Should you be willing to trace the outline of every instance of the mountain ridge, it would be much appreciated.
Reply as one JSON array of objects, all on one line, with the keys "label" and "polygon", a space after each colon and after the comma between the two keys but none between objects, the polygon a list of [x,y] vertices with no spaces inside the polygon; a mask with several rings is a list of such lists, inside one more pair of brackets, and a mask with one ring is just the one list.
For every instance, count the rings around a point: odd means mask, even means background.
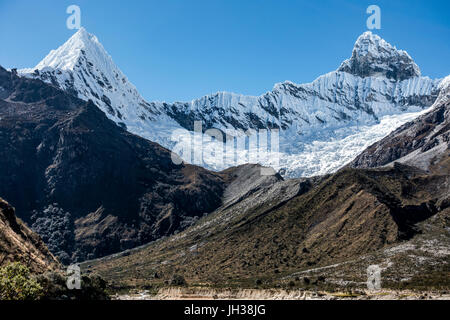
[{"label": "mountain ridge", "polygon": [[[420,71],[406,52],[397,49],[371,33],[365,33],[356,41],[352,56],[336,70],[319,77],[311,83],[298,85],[288,81],[276,84],[273,89],[259,96],[249,96],[225,92],[220,92],[187,102],[146,102],[112,61],[96,37],[81,29],[65,44],[48,55],[36,68],[19,70],[22,76],[37,78],[66,90],[84,100],[90,99],[104,111],[108,117],[131,132],[156,142],[172,150],[178,142],[171,135],[177,130],[187,130],[182,139],[190,139],[195,120],[202,121],[204,129],[216,128],[231,136],[242,137],[246,130],[280,129],[280,163],[277,170],[284,169],[289,177],[310,176],[332,172],[363,150],[368,145],[383,137],[398,125],[410,119],[403,120],[401,116],[405,113],[419,112],[433,103],[438,94],[440,81],[420,76]],[[296,158],[310,159],[314,154],[307,150],[317,147],[315,140],[329,144],[355,133],[359,134],[360,142],[348,151],[349,155],[333,157],[333,164],[328,167],[324,164],[316,165],[311,161],[295,161]],[[74,63],[72,43],[93,42],[92,47],[101,49],[94,51],[93,57],[81,54],[80,44],[75,46],[79,63]],[[381,58],[387,59],[385,65],[378,64],[379,70],[369,70],[360,74],[351,68],[362,59],[365,69],[374,58],[379,63]],[[208,169],[221,170],[247,162],[229,162],[225,158],[210,164],[205,161],[200,164]],[[378,55],[373,55],[373,50],[367,50],[367,54],[363,54],[355,48],[366,41],[377,43],[383,44],[375,47],[382,52]],[[384,118],[396,116],[396,121],[390,121],[376,129],[377,134],[367,134],[360,128],[378,125]],[[249,156],[245,150],[236,150],[238,160]],[[266,159],[259,159],[260,164],[274,166]],[[62,67],[58,68],[58,63],[53,61],[58,53]],[[95,64],[95,60],[100,60],[102,68]],[[394,69],[406,75],[395,75]],[[110,61],[103,67],[103,60]],[[209,136],[204,136],[202,140],[208,140]],[[193,161],[188,156],[185,161]],[[101,51],[100,58],[95,55]],[[213,148],[212,143],[206,148]]]}]

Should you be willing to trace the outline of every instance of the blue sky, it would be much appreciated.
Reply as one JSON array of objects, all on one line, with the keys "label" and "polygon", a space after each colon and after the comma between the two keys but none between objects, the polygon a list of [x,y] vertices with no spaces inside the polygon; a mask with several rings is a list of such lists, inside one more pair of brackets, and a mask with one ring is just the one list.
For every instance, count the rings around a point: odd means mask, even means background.
[{"label": "blue sky", "polygon": [[68,39],[75,31],[66,29],[66,8],[73,3],[81,7],[83,27],[97,36],[119,67],[147,100],[171,101],[185,101],[218,91],[229,91],[246,94],[258,95],[270,90],[275,83],[288,80],[298,83],[310,82],[320,75],[336,69],[344,59],[349,58],[355,40],[366,28],[366,8],[371,4],[379,5],[382,14],[381,29],[375,31],[391,44],[409,52],[421,69],[423,74],[436,79],[450,74],[450,1],[371,1],[357,0],[353,1],[233,0],[205,0],[125,1],[43,0],[39,1],[11,0],[0,0],[0,65],[9,68],[33,67],[52,49],[56,48]]}]

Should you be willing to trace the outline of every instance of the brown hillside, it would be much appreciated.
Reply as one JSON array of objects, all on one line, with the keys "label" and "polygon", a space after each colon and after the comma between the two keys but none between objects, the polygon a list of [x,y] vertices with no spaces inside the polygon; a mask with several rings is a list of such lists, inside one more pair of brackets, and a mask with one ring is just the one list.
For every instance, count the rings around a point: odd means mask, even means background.
[{"label": "brown hillside", "polygon": [[30,268],[33,272],[40,273],[46,271],[58,269],[59,263],[53,255],[49,251],[39,236],[30,230],[21,220],[16,218],[14,208],[5,201],[0,198],[0,266],[5,265],[11,262],[16,261],[23,263]]}]

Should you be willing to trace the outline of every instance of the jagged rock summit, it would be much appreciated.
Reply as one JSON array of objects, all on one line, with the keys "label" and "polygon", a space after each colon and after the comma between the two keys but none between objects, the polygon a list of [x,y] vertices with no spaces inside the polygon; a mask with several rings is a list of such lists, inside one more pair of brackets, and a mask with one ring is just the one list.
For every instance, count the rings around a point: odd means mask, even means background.
[{"label": "jagged rock summit", "polygon": [[363,78],[372,76],[379,77],[384,77],[395,80],[403,80],[415,77],[421,77],[420,69],[406,51],[398,49],[387,42],[379,36],[368,31],[360,36],[357,40],[354,47],[351,58],[344,61],[339,68],[338,71],[346,72]]}]

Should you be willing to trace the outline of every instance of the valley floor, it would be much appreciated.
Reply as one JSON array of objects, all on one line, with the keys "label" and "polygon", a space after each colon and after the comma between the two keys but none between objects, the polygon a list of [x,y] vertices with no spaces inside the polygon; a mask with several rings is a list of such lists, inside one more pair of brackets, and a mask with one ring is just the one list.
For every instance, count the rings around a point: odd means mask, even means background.
[{"label": "valley floor", "polygon": [[200,288],[167,288],[159,290],[156,294],[147,291],[136,291],[125,294],[116,294],[111,298],[115,300],[350,300],[446,300],[450,300],[450,292],[417,291],[405,290],[359,290],[348,292],[334,292],[318,291],[296,290],[270,289],[222,289]]},{"label": "valley floor", "polygon": [[[225,284],[217,286],[206,283],[195,283],[188,281],[188,285],[184,287],[166,285],[148,282],[146,285],[117,283],[113,294],[111,298],[115,300],[266,300],[339,300],[343,299],[362,300],[450,300],[449,268],[450,248],[448,229],[438,227],[438,221],[430,221],[421,224],[421,228],[428,231],[415,237],[409,241],[393,245],[373,253],[337,263],[282,275],[278,279],[276,287],[264,286],[253,288],[248,286],[248,280],[230,287]],[[381,290],[367,290],[367,266],[374,264],[379,265],[382,270],[381,275]],[[113,273],[101,273],[114,284]],[[443,217],[436,216],[433,220],[439,220]]]}]

